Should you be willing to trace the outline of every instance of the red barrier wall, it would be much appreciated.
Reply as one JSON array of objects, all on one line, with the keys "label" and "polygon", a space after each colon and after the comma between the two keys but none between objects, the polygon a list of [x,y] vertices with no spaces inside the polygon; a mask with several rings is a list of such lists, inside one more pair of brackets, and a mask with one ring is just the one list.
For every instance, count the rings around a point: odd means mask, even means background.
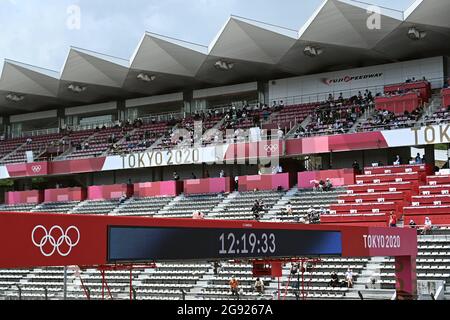
[{"label": "red barrier wall", "polygon": [[434,174],[434,166],[427,164],[422,164],[420,165],[409,165],[391,166],[369,167],[364,168],[364,174],[367,175],[383,174],[406,173],[410,173],[414,172],[425,173],[428,175]]},{"label": "red barrier wall", "polygon": [[7,205],[24,204],[32,203],[33,204],[42,203],[44,200],[44,191],[42,190],[31,190],[29,191],[11,192],[7,192],[5,195],[5,202]]},{"label": "red barrier wall", "polygon": [[[90,267],[108,264],[108,226],[176,228],[218,228],[228,230],[240,230],[247,232],[254,230],[282,230],[340,231],[342,240],[342,257],[367,257],[378,256],[411,257],[401,261],[396,271],[396,276],[399,280],[398,295],[416,295],[415,286],[415,274],[414,261],[417,256],[417,235],[414,230],[399,228],[375,228],[340,226],[331,225],[327,226],[288,224],[261,223],[253,221],[244,222],[240,221],[196,221],[184,219],[160,219],[74,215],[1,213],[0,218],[0,267],[4,269],[19,268],[32,268],[50,266],[67,266],[76,265]],[[52,232],[54,228],[62,230],[71,241],[70,251],[64,251],[64,256],[56,249],[48,256],[39,245],[47,234],[48,230]],[[192,245],[187,239],[186,243],[181,244],[184,249]],[[397,239],[398,245],[386,245]],[[210,241],[218,241],[212,237]],[[68,250],[66,246],[63,250]]]},{"label": "red barrier wall", "polygon": [[183,183],[174,181],[164,181],[162,182],[156,182],[138,183],[134,184],[134,196],[138,198],[153,197],[163,197],[168,196],[175,197],[183,192]]},{"label": "red barrier wall", "polygon": [[355,183],[355,171],[352,169],[343,169],[339,170],[330,170],[320,171],[304,172],[298,173],[298,183],[299,189],[306,189],[314,187],[310,182],[314,180],[321,181],[321,180],[326,181],[327,177],[331,179],[333,186],[337,187],[342,186],[351,185]]},{"label": "red barrier wall", "polygon": [[426,102],[428,102],[431,95],[432,94],[431,85],[428,81],[420,81],[416,82],[399,84],[396,84],[385,86],[385,93],[391,93],[395,92],[399,90],[405,91],[416,90],[420,93],[421,98]]},{"label": "red barrier wall", "polygon": [[442,99],[443,107],[447,107],[450,106],[450,88],[447,88],[442,90]]},{"label": "red barrier wall", "polygon": [[36,176],[44,176],[49,174],[49,163],[47,162],[35,162],[33,163],[12,164],[7,166],[9,175],[12,177],[17,177],[17,176],[21,177]]},{"label": "red barrier wall", "polygon": [[129,197],[133,196],[133,185],[121,184],[116,185],[98,186],[90,186],[87,191],[88,197],[87,195],[88,200],[102,200],[119,199],[124,193]]},{"label": "red barrier wall", "polygon": [[374,215],[328,215],[330,216],[325,215],[321,216],[321,224],[326,225],[331,225],[354,226],[379,227],[386,227],[388,223],[388,218],[386,214],[378,214]]},{"label": "red barrier wall", "polygon": [[243,192],[257,190],[261,191],[266,190],[277,190],[281,186],[285,190],[289,190],[295,184],[295,180],[291,174],[287,173],[283,173],[285,174],[269,175],[245,176],[240,177],[238,182],[239,186],[239,191]]},{"label": "red barrier wall", "polygon": [[407,111],[410,113],[416,110],[420,105],[423,99],[416,93],[411,93],[402,95],[389,97],[379,97],[375,99],[376,109],[379,110],[386,110],[391,112],[397,115],[402,115]]},{"label": "red barrier wall", "polygon": [[86,190],[82,188],[66,188],[64,189],[51,189],[45,190],[44,195],[45,193],[44,200],[46,202],[63,202],[78,201],[82,201],[86,200]]},{"label": "red barrier wall", "polygon": [[230,193],[232,190],[232,180],[229,176],[225,178],[214,178],[206,179],[184,180],[184,193],[188,195],[199,194],[207,194],[222,193],[222,192],[226,193]]}]

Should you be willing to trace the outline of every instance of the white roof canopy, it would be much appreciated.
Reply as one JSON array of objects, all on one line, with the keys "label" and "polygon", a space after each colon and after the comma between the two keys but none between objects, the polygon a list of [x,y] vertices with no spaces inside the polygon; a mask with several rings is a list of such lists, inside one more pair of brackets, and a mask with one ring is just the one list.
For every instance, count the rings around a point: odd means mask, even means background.
[{"label": "white roof canopy", "polygon": [[[143,36],[131,59],[123,59],[78,48],[71,48],[61,73],[7,60],[4,64],[0,80],[0,113],[5,114],[44,110],[58,106],[73,106],[81,103],[98,103],[119,98],[123,99],[179,92],[188,89],[198,89],[219,85],[227,85],[243,82],[314,73],[343,68],[349,68],[440,55],[450,55],[450,2],[446,0],[418,0],[404,12],[379,7],[379,20],[368,21],[377,9],[359,2],[348,0],[325,0],[307,22],[298,31],[263,23],[258,21],[232,16],[209,45],[200,45],[147,32]],[[419,41],[410,40],[407,35],[411,27],[426,32],[427,36]],[[11,94],[24,95],[23,99],[14,102],[5,98]],[[80,92],[73,92],[67,87],[81,88]],[[311,51],[318,52],[317,56],[311,58]],[[227,70],[219,70],[225,64]],[[373,25],[380,21],[379,27]]]}]

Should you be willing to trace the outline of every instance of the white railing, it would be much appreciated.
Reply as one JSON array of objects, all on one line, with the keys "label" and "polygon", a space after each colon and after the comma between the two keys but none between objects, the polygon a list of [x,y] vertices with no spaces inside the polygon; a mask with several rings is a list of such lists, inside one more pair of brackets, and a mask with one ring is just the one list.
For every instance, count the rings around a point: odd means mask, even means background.
[{"label": "white railing", "polygon": [[70,125],[66,126],[68,130],[69,129],[71,129],[73,131],[80,131],[93,130],[93,129],[105,127],[108,128],[114,127],[116,124],[116,122],[106,121],[98,121],[96,122],[92,122],[84,124],[74,125]]},{"label": "white railing", "polygon": [[153,121],[157,122],[161,122],[173,120],[180,120],[186,117],[186,113],[182,112],[172,112],[170,113],[165,113],[161,114],[149,115],[138,117],[135,119],[142,119],[143,123],[146,124],[150,123]]},{"label": "white railing", "polygon": [[49,128],[47,129],[42,129],[27,131],[25,131],[19,134],[20,133],[14,133],[12,134],[12,138],[27,137],[32,137],[48,135],[52,134],[56,134],[60,132],[60,129],[58,128]]}]

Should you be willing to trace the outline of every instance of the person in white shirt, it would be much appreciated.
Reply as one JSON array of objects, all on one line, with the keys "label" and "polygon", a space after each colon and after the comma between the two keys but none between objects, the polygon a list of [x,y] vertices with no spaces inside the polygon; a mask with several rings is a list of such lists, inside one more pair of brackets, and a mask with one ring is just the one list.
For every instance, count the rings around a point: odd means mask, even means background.
[{"label": "person in white shirt", "polygon": [[293,213],[293,209],[292,206],[290,202],[288,202],[286,206],[286,211],[284,212],[288,215],[291,215],[292,217]]},{"label": "person in white shirt", "polygon": [[352,288],[353,286],[353,274],[351,269],[348,269],[345,275],[348,286],[348,288]]},{"label": "person in white shirt", "polygon": [[278,133],[277,131],[278,137],[279,139],[283,139],[284,135],[283,129],[282,131],[281,128],[278,128]]},{"label": "person in white shirt", "polygon": [[125,193],[123,193],[119,200],[119,204],[123,204],[127,199],[127,197]]},{"label": "person in white shirt", "polygon": [[431,219],[428,217],[426,217],[425,221],[425,225],[422,233],[423,235],[427,235],[432,229],[433,226],[432,223]]},{"label": "person in white shirt", "polygon": [[193,219],[196,220],[202,220],[204,219],[204,215],[203,213],[199,211],[195,211],[193,214]]},{"label": "person in white shirt", "polygon": [[264,293],[264,282],[259,279],[261,278],[257,278],[257,279],[254,286],[255,286],[255,290],[257,293],[262,294]]}]

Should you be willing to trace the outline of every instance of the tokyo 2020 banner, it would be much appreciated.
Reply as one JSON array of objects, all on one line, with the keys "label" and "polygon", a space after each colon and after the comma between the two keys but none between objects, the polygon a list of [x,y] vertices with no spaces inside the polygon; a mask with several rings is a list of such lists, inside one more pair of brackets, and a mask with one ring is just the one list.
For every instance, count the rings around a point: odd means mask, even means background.
[{"label": "tokyo 2020 banner", "polygon": [[314,137],[286,140],[275,140],[241,143],[227,143],[204,147],[189,147],[180,149],[164,150],[156,150],[119,156],[112,156],[95,158],[24,164],[13,164],[0,167],[0,179],[81,173],[96,172],[170,166],[200,164],[204,163],[211,164],[215,163],[220,164],[251,163],[249,164],[277,165],[279,158],[286,156],[292,156],[364,150],[427,145],[450,143],[450,125],[445,124],[425,127],[339,135]]}]

